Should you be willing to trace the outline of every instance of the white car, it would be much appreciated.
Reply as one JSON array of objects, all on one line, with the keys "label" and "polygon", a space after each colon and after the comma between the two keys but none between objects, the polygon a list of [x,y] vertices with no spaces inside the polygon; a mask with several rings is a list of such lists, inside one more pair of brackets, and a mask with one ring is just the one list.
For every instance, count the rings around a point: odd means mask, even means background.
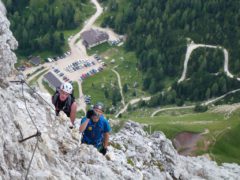
[{"label": "white car", "polygon": [[50,62],[54,61],[50,58],[48,58],[46,59]]}]

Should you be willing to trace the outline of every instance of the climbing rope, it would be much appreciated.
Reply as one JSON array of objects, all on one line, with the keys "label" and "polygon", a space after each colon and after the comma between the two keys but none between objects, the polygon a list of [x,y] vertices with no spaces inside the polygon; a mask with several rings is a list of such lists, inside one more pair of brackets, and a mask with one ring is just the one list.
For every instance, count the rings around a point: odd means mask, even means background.
[{"label": "climbing rope", "polygon": [[[25,176],[25,180],[27,180],[29,172],[31,167],[32,161],[34,157],[37,147],[38,147],[39,137],[41,134],[38,129],[38,128],[31,115],[27,106],[26,98],[25,98],[23,86],[25,81],[23,81],[21,82],[22,86],[22,95],[23,97],[26,110],[31,120],[31,121],[35,128],[37,132],[36,134],[37,139],[32,155],[29,163],[27,168],[27,172]],[[34,137],[35,135],[31,136]],[[27,140],[27,139],[28,138],[24,139]]]},{"label": "climbing rope", "polygon": [[34,137],[38,138],[37,139],[36,144],[35,142],[34,150],[33,150],[31,158],[28,165],[27,170],[25,177],[25,180],[29,179],[28,178],[28,176],[32,163],[36,150],[38,146],[39,140],[40,135],[41,137],[41,132],[39,131],[37,126],[31,115],[29,110],[27,106],[27,103],[26,98],[24,94],[24,87],[23,89],[24,84],[25,84],[45,102],[53,109],[53,107],[40,95],[29,85],[23,80],[19,81],[9,81],[12,82],[18,83],[20,82],[22,86],[21,91],[22,91],[22,95],[24,102],[25,108],[31,121],[34,126],[36,130],[36,134],[33,135],[23,139],[19,140],[20,144],[21,143],[25,141]]},{"label": "climbing rope", "polygon": [[[23,98],[24,100],[25,107],[29,117],[37,132],[33,135],[18,141],[21,143],[25,141],[34,137],[38,138],[37,139],[31,158],[28,165],[27,170],[25,177],[25,180],[29,179],[28,178],[28,176],[32,163],[36,150],[38,146],[39,140],[40,135],[41,137],[41,132],[39,131],[37,126],[30,113],[29,108],[28,110],[26,99],[24,93],[24,89],[23,87],[25,83],[34,93],[35,93],[48,105],[55,111],[55,109],[39,94],[28,84],[23,80],[19,81],[11,81],[9,82],[21,83],[22,87],[21,89]],[[80,136],[78,144],[78,148],[79,148],[81,141],[81,136]]]},{"label": "climbing rope", "polygon": [[42,99],[45,103],[55,111],[55,110],[51,104],[50,104],[38,93],[27,83],[25,82],[27,81],[21,80],[23,81],[22,84],[24,83],[35,93]]},{"label": "climbing rope", "polygon": [[18,83],[25,84],[36,94],[50,107],[55,111],[55,110],[52,105],[47,102],[40,94],[36,92],[36,90],[31,87],[27,82],[23,80],[18,80],[20,81],[9,81],[13,83]]},{"label": "climbing rope", "polygon": [[23,97],[26,110],[32,122],[32,123],[35,127],[38,133],[38,129],[31,115],[30,114],[29,110],[27,106],[26,99],[24,95],[23,84],[22,82],[22,95]]},{"label": "climbing rope", "polygon": [[34,149],[34,151],[33,151],[31,159],[28,165],[27,172],[25,176],[25,180],[27,180],[28,175],[31,167],[32,161],[34,157],[37,147],[38,147],[39,137],[37,137],[37,139]]}]

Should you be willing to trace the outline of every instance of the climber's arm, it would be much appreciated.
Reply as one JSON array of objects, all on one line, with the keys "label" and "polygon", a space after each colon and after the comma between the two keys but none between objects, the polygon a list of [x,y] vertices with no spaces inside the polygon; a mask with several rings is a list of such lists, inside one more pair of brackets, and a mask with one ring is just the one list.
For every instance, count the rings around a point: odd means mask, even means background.
[{"label": "climber's arm", "polygon": [[105,149],[107,149],[109,140],[109,132],[105,132],[107,133],[104,133],[104,140],[103,145]]},{"label": "climber's arm", "polygon": [[84,132],[88,124],[90,119],[86,118],[82,119],[82,120],[79,130],[80,132]]},{"label": "climber's arm", "polygon": [[70,120],[72,124],[73,125],[74,125],[75,117],[76,119],[77,106],[76,102],[73,102],[71,107]]}]

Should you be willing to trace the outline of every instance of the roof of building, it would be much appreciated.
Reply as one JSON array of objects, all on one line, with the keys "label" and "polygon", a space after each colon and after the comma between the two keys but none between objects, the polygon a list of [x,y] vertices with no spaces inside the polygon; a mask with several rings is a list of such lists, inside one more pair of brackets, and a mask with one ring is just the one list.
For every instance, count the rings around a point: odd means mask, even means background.
[{"label": "roof of building", "polygon": [[91,29],[87,31],[84,31],[81,35],[81,36],[84,42],[85,41],[88,45],[92,45],[102,41],[107,40],[109,39],[109,35],[106,32],[100,31],[96,29]]},{"label": "roof of building", "polygon": [[56,88],[60,87],[62,83],[61,82],[52,72],[48,72],[48,73],[44,75],[44,77],[52,86]]},{"label": "roof of building", "polygon": [[31,63],[35,65],[39,65],[41,62],[41,61],[40,57],[32,57],[30,60]]}]

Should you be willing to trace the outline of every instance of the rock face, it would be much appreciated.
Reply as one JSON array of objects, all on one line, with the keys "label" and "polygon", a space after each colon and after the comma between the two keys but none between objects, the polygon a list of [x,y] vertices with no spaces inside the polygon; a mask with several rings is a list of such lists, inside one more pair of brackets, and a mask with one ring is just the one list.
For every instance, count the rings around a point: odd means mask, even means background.
[{"label": "rock face", "polygon": [[17,48],[18,44],[14,37],[13,37],[12,33],[9,28],[10,24],[10,23],[6,17],[6,10],[4,6],[0,0],[0,79],[3,79],[9,75],[13,69],[17,59],[15,55],[12,51],[13,50]]},{"label": "rock face", "polygon": [[[78,146],[78,134],[68,128],[67,122],[61,119],[56,119],[53,111],[25,86],[23,86],[24,95],[29,112],[38,128],[42,133],[30,170],[28,179],[61,179],[65,180],[72,179],[187,179],[239,179],[240,175],[240,166],[233,164],[224,164],[220,166],[204,157],[185,157],[178,154],[172,145],[171,141],[167,139],[162,132],[156,132],[150,135],[145,132],[142,125],[129,120],[118,133],[111,135],[111,145],[107,156],[105,157],[99,153],[94,147],[85,145]],[[0,123],[0,179],[23,179],[26,174],[27,168],[36,142],[36,138],[34,138],[22,143],[17,142],[22,137],[26,137],[37,132],[30,119],[25,107],[24,99],[21,90],[21,84],[17,85],[12,85],[5,89],[0,89],[0,101],[4,102],[0,109],[1,120]],[[50,96],[45,94],[41,94],[44,98],[50,102]]]},{"label": "rock face", "polygon": [[[67,122],[60,118],[56,119],[54,111],[34,93],[29,90],[25,85],[17,84],[10,84],[12,85],[4,88],[0,87],[0,102],[2,102],[0,109],[0,180],[20,180],[25,178],[30,160],[36,144],[38,141],[36,152],[29,170],[28,179],[38,180],[52,179],[50,180],[60,179],[64,180],[79,179],[136,179],[228,179],[239,179],[240,175],[240,167],[235,164],[224,164],[220,167],[214,162],[202,157],[184,157],[179,155],[172,145],[171,141],[167,139],[163,133],[159,132],[149,135],[144,131],[142,125],[130,121],[116,134],[111,135],[111,144],[108,155],[106,157],[100,154],[94,147],[85,145],[78,145],[78,132],[68,129]],[[15,48],[17,44],[9,29],[9,23],[5,16],[5,7],[0,3],[0,68],[1,78],[8,76],[11,71],[16,60],[14,53],[10,50]],[[36,133],[36,126],[42,134],[39,139],[33,138],[20,144],[18,140]],[[45,94],[41,94],[45,100],[50,101],[50,96]],[[35,128],[32,119],[36,125]]]}]

